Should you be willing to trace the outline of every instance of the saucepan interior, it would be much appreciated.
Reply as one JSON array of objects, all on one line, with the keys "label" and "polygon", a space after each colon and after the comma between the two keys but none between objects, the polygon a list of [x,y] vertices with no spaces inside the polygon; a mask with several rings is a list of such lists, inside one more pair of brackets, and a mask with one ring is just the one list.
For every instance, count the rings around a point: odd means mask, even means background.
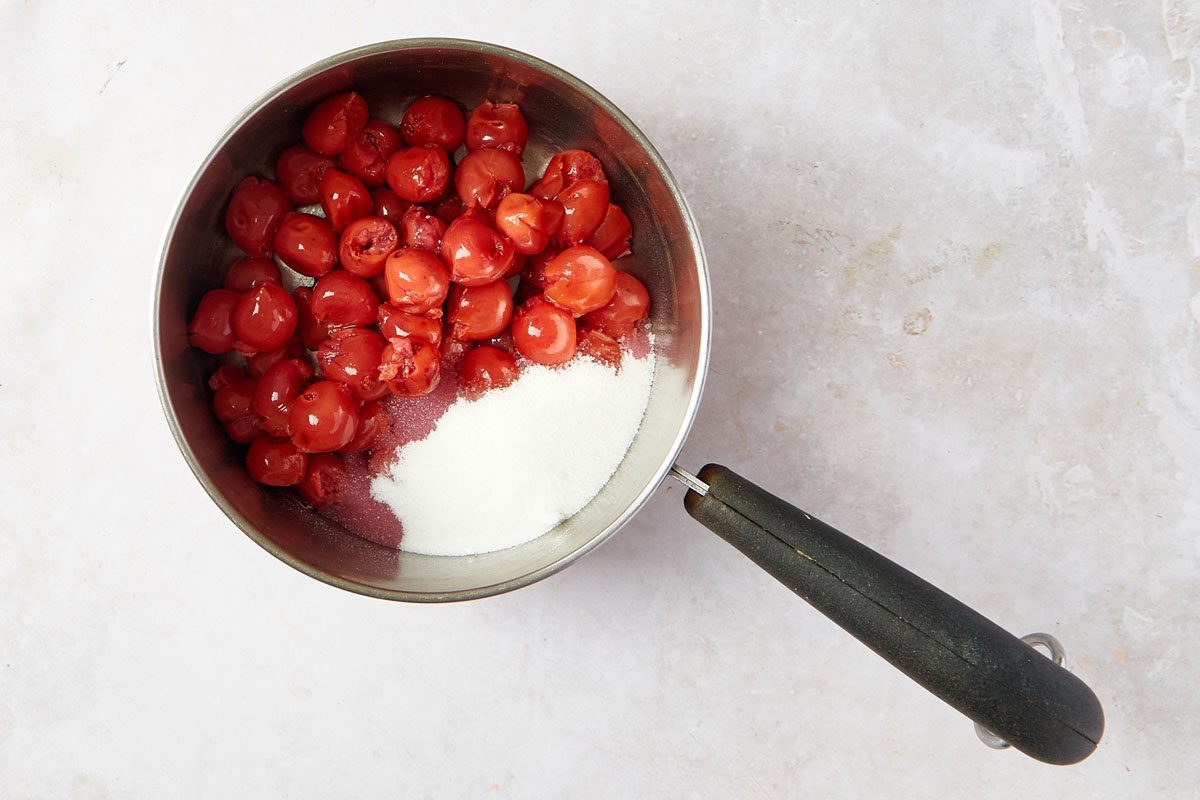
[{"label": "saucepan interior", "polygon": [[[159,386],[165,411],[183,455],[210,496],[245,533],[271,553],[302,572],[345,589],[386,598],[413,601],[448,601],[486,596],[526,585],[568,564],[614,532],[644,501],[668,471],[692,420],[706,368],[710,325],[707,276],[700,242],[685,203],[661,159],[638,129],[611,103],[571,75],[522,53],[477,42],[437,39],[390,42],[361,48],[320,62],[280,84],[254,103],[234,124],[207,157],[183,197],[164,241],[154,315]],[[530,174],[539,173],[553,151],[570,147],[587,149],[603,161],[614,196],[631,218],[635,233],[635,257],[621,264],[647,283],[653,299],[651,319],[657,362],[648,409],[640,432],[613,478],[585,508],[547,534],[518,547],[477,556],[428,556],[392,551],[357,538],[280,491],[266,490],[249,479],[242,466],[240,449],[228,441],[211,413],[205,381],[213,368],[212,358],[188,346],[185,326],[201,294],[219,283],[222,270],[239,254],[223,233],[223,213],[232,188],[245,174],[268,175],[280,150],[298,141],[303,116],[322,97],[351,87],[365,95],[374,116],[397,123],[410,99],[430,93],[446,94],[470,107],[485,99],[520,103],[532,130],[525,161]],[[453,502],[471,502],[469,486]]]}]

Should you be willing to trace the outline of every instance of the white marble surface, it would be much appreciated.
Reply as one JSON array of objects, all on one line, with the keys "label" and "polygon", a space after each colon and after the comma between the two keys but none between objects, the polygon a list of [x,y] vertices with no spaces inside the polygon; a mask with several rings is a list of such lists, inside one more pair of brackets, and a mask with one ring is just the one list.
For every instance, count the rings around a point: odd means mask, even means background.
[{"label": "white marble surface", "polygon": [[[0,796],[5,798],[264,797],[1196,797],[1200,423],[1197,328],[1200,311],[1200,105],[1191,75],[1200,62],[1200,6],[1193,2],[951,2],[567,3],[292,4],[22,3],[0,3],[0,185],[4,186],[0,385]],[[679,487],[667,485],[617,538],[566,572],[507,597],[448,607],[397,606],[336,591],[285,568],[236,531],[201,491],[178,455],[160,415],[150,367],[148,308],[159,238],[178,193],[223,125],[265,86],[318,58],[371,40],[420,35],[479,37],[531,51],[580,75],[620,104],[657,143],[691,199],[711,258],[717,323],[711,378],[683,463],[722,460],[923,574],[1018,633],[1046,629],[1064,640],[1073,669],[1099,691],[1110,721],[1102,748],[1082,766],[1056,769],[982,747],[966,721],[906,680],[684,515]]]}]

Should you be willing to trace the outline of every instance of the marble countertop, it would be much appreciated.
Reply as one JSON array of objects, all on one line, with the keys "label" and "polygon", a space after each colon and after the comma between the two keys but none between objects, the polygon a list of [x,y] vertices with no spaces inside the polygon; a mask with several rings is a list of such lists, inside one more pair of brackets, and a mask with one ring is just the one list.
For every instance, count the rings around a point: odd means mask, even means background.
[{"label": "marble countertop", "polygon": [[[0,5],[0,183],[6,188],[0,374],[0,794],[6,798],[261,797],[1191,797],[1196,790],[1200,465],[1200,103],[1192,75],[1200,65],[1200,4],[1192,0],[1120,4],[1095,1],[850,3],[459,3],[428,4],[60,4]],[[1078,767],[1054,768],[981,746],[965,719],[911,683],[682,513],[680,487],[667,484],[620,535],[567,571],[509,596],[440,608],[389,604],[337,591],[286,568],[241,535],[204,494],[180,458],[159,411],[150,362],[148,310],[160,236],[178,194],[220,130],[259,91],[318,58],[370,41],[427,34],[481,38],[532,52],[581,76],[620,105],[662,150],[694,208],[711,262],[716,321],[711,375],[683,465],[722,461],[944,587],[1015,633],[1050,631],[1064,642],[1070,667],[1101,695],[1109,725],[1099,752]]]}]

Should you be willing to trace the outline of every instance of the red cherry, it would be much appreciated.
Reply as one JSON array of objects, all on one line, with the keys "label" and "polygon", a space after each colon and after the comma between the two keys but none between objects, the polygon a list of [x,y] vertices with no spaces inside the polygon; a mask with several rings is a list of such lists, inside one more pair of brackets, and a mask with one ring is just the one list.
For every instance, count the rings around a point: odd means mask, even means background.
[{"label": "red cherry", "polygon": [[389,300],[401,310],[417,314],[440,313],[440,307],[448,292],[450,276],[441,260],[434,255],[423,250],[408,248],[402,248],[393,252],[387,259],[385,270]]},{"label": "red cherry", "polygon": [[265,258],[247,258],[240,259],[230,266],[225,279],[224,288],[240,293],[246,292],[264,282],[270,282],[281,283],[282,279],[280,270],[273,260]]},{"label": "red cherry", "polygon": [[370,449],[380,434],[386,430],[389,424],[389,417],[385,409],[378,402],[372,401],[363,404],[358,413],[359,421],[354,438],[340,451],[348,454]]},{"label": "red cherry", "polygon": [[618,369],[621,362],[621,348],[617,341],[607,334],[596,328],[581,328],[578,333],[577,342],[577,352],[598,362]]},{"label": "red cherry", "polygon": [[514,315],[511,328],[514,345],[520,354],[533,362],[546,365],[554,365],[564,363],[573,357],[576,347],[576,325],[572,314],[540,297],[533,297],[517,309]]},{"label": "red cherry", "polygon": [[402,247],[421,249],[435,254],[439,253],[447,225],[444,221],[420,206],[414,205],[406,211],[401,219],[399,229],[401,243]]},{"label": "red cherry", "polygon": [[587,326],[597,328],[612,337],[619,339],[631,333],[637,323],[647,316],[650,303],[650,298],[647,289],[636,277],[624,272],[617,272],[615,278],[615,290],[612,298],[606,305],[585,315],[582,320]]},{"label": "red cherry", "polygon": [[524,171],[519,158],[512,153],[504,150],[484,149],[468,153],[459,164],[454,179],[457,192],[468,207],[476,205],[486,209],[494,209],[501,199],[510,192],[521,191],[525,182]]},{"label": "red cherry", "polygon": [[327,219],[334,231],[340,232],[356,219],[371,215],[374,210],[374,201],[366,187],[359,178],[331,168],[321,177],[320,184],[321,204]]},{"label": "red cherry", "polygon": [[413,397],[427,394],[436,387],[440,379],[441,356],[437,347],[422,339],[406,338],[393,338],[384,351],[379,373],[392,393],[404,397]]},{"label": "red cherry", "polygon": [[217,289],[208,292],[202,297],[188,328],[190,344],[210,354],[219,355],[232,351],[237,338],[232,325],[232,317],[241,297],[237,292],[224,289]]},{"label": "red cherry", "polygon": [[616,272],[609,261],[598,250],[585,246],[575,246],[564,250],[547,264],[543,270],[546,282],[545,297],[578,316],[604,307],[612,298],[615,291]]},{"label": "red cherry", "polygon": [[348,272],[359,277],[366,278],[373,277],[382,273],[388,255],[399,246],[399,236],[394,226],[388,221],[380,217],[363,217],[349,224],[342,234],[340,242],[340,258],[343,268]]},{"label": "red cherry", "polygon": [[329,329],[327,325],[316,318],[312,312],[311,306],[312,300],[312,289],[308,287],[297,287],[293,292],[293,298],[297,308],[298,323],[297,330],[304,347],[311,350],[316,349],[329,334]]},{"label": "red cherry", "polygon": [[[443,238],[441,251],[442,259],[451,266],[451,279],[457,283],[469,286],[481,285],[501,279],[509,269],[515,256],[515,249],[511,241],[497,233],[485,223],[469,216],[463,216],[450,225]],[[483,152],[502,152],[498,151],[478,151]]]},{"label": "red cherry", "polygon": [[343,460],[338,456],[331,453],[317,453],[308,457],[306,469],[302,478],[296,485],[297,490],[313,507],[320,507],[336,502],[344,488],[346,480],[346,469]]},{"label": "red cherry", "polygon": [[368,109],[365,100],[355,92],[343,92],[329,97],[316,106],[306,119],[302,128],[303,139],[310,149],[319,154],[330,156],[340,153],[365,127],[368,117]]},{"label": "red cherry", "polygon": [[258,434],[262,419],[253,409],[253,402],[257,382],[246,377],[239,381],[217,389],[212,400],[215,415],[225,428],[228,436],[237,443],[245,444],[254,440]]},{"label": "red cherry", "polygon": [[491,389],[503,388],[510,385],[517,379],[519,372],[516,361],[508,352],[489,345],[483,345],[473,349],[464,356],[460,368],[460,381],[465,392],[472,397],[476,397]]},{"label": "red cherry", "polygon": [[401,198],[413,202],[428,202],[436,199],[444,193],[450,181],[450,163],[445,151],[434,143],[406,148],[395,153],[387,161],[386,174],[388,186]]},{"label": "red cherry", "polygon": [[291,296],[279,284],[267,282],[241,296],[232,314],[232,326],[239,342],[256,351],[268,351],[280,348],[292,337],[297,325],[297,311]]},{"label": "red cherry", "polygon": [[581,243],[595,232],[607,214],[609,203],[609,192],[607,184],[588,180],[581,180],[573,184],[555,198],[563,206],[564,218],[559,236],[562,242],[568,245],[576,245]]},{"label": "red cherry", "polygon": [[283,151],[276,163],[275,170],[276,179],[295,205],[310,205],[320,201],[319,182],[326,171],[335,167],[333,159],[315,153],[305,146],[297,145]]},{"label": "red cherry", "polygon": [[387,339],[410,336],[423,339],[436,346],[440,345],[442,336],[442,324],[440,320],[423,314],[416,314],[403,311],[389,303],[385,302],[378,306],[378,326],[381,334]]},{"label": "red cherry", "polygon": [[446,314],[446,320],[450,327],[451,334],[454,338],[481,341],[493,338],[501,333],[508,327],[513,311],[512,295],[504,280],[480,286],[454,286],[449,295]]},{"label": "red cherry", "polygon": [[358,178],[369,186],[382,186],[386,183],[385,170],[387,161],[393,153],[402,147],[403,143],[398,131],[386,123],[379,120],[369,120],[363,129],[347,146],[339,155],[339,163],[344,171]]},{"label": "red cherry", "polygon": [[327,220],[309,214],[292,212],[284,216],[275,235],[275,250],[280,260],[290,268],[308,277],[319,277],[329,272],[338,261],[338,238]]},{"label": "red cherry", "polygon": [[325,377],[345,384],[358,401],[376,400],[386,393],[387,387],[379,378],[379,367],[387,342],[381,335],[372,329],[356,327],[337,330],[321,345],[317,357]]},{"label": "red cherry", "polygon": [[261,437],[254,440],[247,453],[245,462],[246,468],[252,479],[261,484],[272,486],[290,486],[300,481],[304,475],[307,464],[307,457],[289,440],[276,440],[265,437]]},{"label": "red cherry", "polygon": [[588,180],[607,184],[607,179],[600,161],[584,150],[566,150],[555,155],[548,164],[542,178],[529,189],[529,193],[545,199],[553,198],[579,180]]},{"label": "red cherry", "polygon": [[279,186],[261,178],[246,177],[235,188],[225,215],[226,231],[235,244],[249,256],[268,257],[272,256],[275,232],[284,215],[293,209],[287,196]]},{"label": "red cherry", "polygon": [[511,193],[499,202],[496,212],[496,226],[498,231],[511,240],[518,252],[525,254],[535,254],[544,250],[554,236],[558,234],[564,222],[564,207],[555,200],[544,200],[525,193]]},{"label": "red cherry", "polygon": [[435,215],[447,225],[452,222],[468,210],[462,199],[456,194],[452,194],[438,204],[435,210]]},{"label": "red cherry", "polygon": [[510,103],[494,103],[486,100],[471,113],[466,126],[466,144],[469,151],[484,149],[494,149],[507,150],[519,157],[523,154],[528,138],[528,126],[517,105]]},{"label": "red cherry", "polygon": [[332,328],[348,327],[369,325],[375,322],[378,300],[372,288],[368,282],[343,270],[335,270],[319,279],[312,289],[311,311],[316,319]]},{"label": "red cherry", "polygon": [[410,145],[436,144],[448,153],[452,153],[463,143],[466,125],[462,112],[454,102],[444,97],[426,96],[413,101],[405,111],[400,127],[401,134]]},{"label": "red cherry", "polygon": [[630,241],[632,233],[632,227],[629,219],[621,209],[611,202],[601,223],[584,243],[598,250],[607,258],[612,261],[630,254]]},{"label": "red cherry", "polygon": [[270,417],[284,409],[299,392],[313,373],[312,368],[305,362],[298,359],[282,359],[266,371],[256,384],[253,402],[254,411],[265,418]]},{"label": "red cherry", "polygon": [[289,422],[293,431],[292,440],[304,452],[331,452],[339,449],[352,441],[358,425],[357,404],[348,388],[339,382],[323,379],[309,385],[290,403]]},{"label": "red cherry", "polygon": [[246,375],[242,369],[230,364],[223,364],[209,378],[208,385],[214,392],[220,389],[240,383],[246,380]]},{"label": "red cherry", "polygon": [[400,219],[413,204],[403,199],[389,188],[374,188],[369,191],[374,204],[374,215],[387,220],[394,225],[398,225]]},{"label": "red cherry", "polygon": [[252,378],[261,378],[272,367],[280,361],[291,358],[301,358],[303,354],[303,349],[298,339],[292,337],[283,347],[268,351],[257,352],[246,358],[246,370]]}]

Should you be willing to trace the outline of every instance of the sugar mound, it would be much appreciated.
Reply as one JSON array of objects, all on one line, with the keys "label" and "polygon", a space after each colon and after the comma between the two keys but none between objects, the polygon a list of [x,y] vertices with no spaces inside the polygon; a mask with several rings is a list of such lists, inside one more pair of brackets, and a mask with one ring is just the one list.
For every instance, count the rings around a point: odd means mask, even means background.
[{"label": "sugar mound", "polygon": [[399,447],[394,462],[371,481],[371,496],[388,506],[403,525],[402,550],[433,555],[469,555],[508,548],[536,538],[579,511],[604,487],[619,465],[639,429],[650,393],[655,361],[652,350],[639,359],[624,351],[620,371],[582,357],[559,369],[527,364],[516,382],[505,389],[489,391],[477,400],[459,398],[448,408],[428,437]]}]

